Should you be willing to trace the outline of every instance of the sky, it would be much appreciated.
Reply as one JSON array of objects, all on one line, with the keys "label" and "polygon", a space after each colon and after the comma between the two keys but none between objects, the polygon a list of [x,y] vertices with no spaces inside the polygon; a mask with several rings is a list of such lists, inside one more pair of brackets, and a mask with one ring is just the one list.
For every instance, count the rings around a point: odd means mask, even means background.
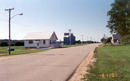
[{"label": "sky", "polygon": [[25,15],[21,16],[15,16],[11,21],[11,38],[14,39],[23,39],[27,33],[34,32],[40,32],[51,31],[49,32],[55,31],[59,40],[63,40],[64,33],[69,31],[67,30],[70,29],[71,29],[74,34],[75,35],[77,40],[89,40],[91,39],[96,41],[100,41],[100,40],[104,35],[108,36],[112,35],[108,32],[110,31],[107,27],[106,29],[107,22],[109,18],[107,15],[107,13],[111,8],[111,6],[110,5],[115,1],[113,0],[0,0],[0,39],[7,39],[8,37],[8,12],[4,10],[7,8],[14,8],[14,10],[12,12],[12,16],[16,14],[22,13]]}]

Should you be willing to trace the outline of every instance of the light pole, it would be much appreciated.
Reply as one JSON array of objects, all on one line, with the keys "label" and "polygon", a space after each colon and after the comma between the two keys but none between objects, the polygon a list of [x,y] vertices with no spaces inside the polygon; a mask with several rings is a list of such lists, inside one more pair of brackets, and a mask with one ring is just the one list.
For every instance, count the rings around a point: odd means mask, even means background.
[{"label": "light pole", "polygon": [[10,51],[11,45],[11,19],[16,16],[19,15],[23,15],[23,13],[17,14],[11,17],[11,11],[15,9],[13,8],[8,8],[10,9],[6,9],[4,10],[9,12],[9,37],[8,44],[8,48],[9,56],[11,53],[11,49]]}]

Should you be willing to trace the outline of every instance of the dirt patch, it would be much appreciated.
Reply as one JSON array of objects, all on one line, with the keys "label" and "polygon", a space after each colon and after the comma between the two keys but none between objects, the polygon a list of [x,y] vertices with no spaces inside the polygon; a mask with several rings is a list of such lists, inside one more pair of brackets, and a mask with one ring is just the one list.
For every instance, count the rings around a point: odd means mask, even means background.
[{"label": "dirt patch", "polygon": [[94,52],[95,48],[99,46],[100,45],[98,45],[94,47],[89,54],[83,61],[79,66],[73,75],[70,79],[69,81],[84,81],[82,80],[87,73],[88,75],[87,70],[89,70],[89,67],[93,65],[93,61],[94,62],[97,60],[92,56],[94,56]]}]

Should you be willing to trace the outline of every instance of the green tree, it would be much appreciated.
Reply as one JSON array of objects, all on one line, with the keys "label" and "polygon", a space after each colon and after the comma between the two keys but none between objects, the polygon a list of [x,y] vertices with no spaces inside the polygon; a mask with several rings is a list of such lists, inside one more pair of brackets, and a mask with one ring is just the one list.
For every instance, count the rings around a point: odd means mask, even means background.
[{"label": "green tree", "polygon": [[110,29],[111,33],[117,33],[121,35],[122,37],[128,35],[130,35],[130,0],[115,0],[115,1],[112,5],[111,4],[112,8],[108,13],[108,16],[110,16],[110,19],[109,19],[107,27]]}]

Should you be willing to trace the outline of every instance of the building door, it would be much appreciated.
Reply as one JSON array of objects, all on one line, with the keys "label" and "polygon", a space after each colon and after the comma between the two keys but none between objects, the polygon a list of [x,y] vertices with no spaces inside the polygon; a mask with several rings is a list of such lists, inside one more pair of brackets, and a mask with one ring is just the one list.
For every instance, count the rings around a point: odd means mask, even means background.
[{"label": "building door", "polygon": [[37,43],[37,48],[40,48],[39,43]]}]

